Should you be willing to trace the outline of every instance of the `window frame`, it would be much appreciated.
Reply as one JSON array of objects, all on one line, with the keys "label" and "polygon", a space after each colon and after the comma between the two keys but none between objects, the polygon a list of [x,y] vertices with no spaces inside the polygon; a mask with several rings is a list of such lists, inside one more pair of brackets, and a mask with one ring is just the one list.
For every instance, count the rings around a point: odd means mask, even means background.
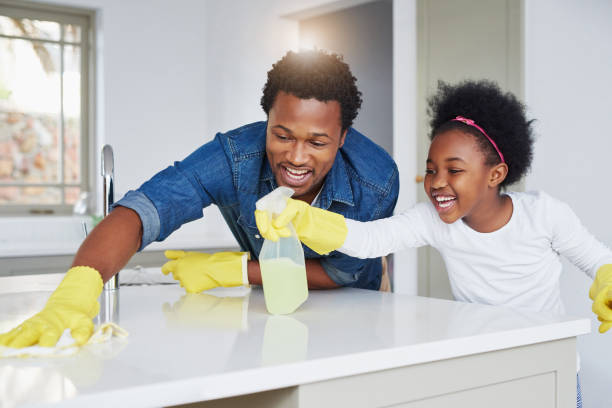
[{"label": "window frame", "polygon": [[[60,40],[35,39],[27,37],[0,34],[0,38],[15,39],[37,42],[56,44],[60,45],[60,63],[62,74],[64,70],[63,47],[78,44],[81,48],[81,83],[80,154],[81,160],[80,167],[81,177],[78,185],[64,182],[65,160],[65,146],[63,138],[64,130],[64,114],[62,105],[60,122],[62,137],[58,137],[61,154],[60,176],[57,183],[2,183],[1,186],[33,186],[58,187],[62,189],[61,198],[62,204],[6,204],[0,205],[0,217],[7,216],[13,216],[28,217],[40,215],[67,215],[72,214],[73,205],[65,203],[65,196],[64,189],[68,187],[80,187],[81,192],[90,192],[95,196],[96,185],[94,177],[95,156],[94,151],[96,143],[95,130],[95,79],[96,75],[95,50],[96,39],[95,14],[94,10],[16,0],[0,0],[0,15],[16,18],[23,18],[56,22],[60,24],[61,33]],[[63,24],[73,24],[81,27],[81,41],[77,43],[63,40]],[[61,96],[63,101],[63,73],[60,77]],[[88,206],[87,210],[90,214],[95,212],[95,205]]]}]

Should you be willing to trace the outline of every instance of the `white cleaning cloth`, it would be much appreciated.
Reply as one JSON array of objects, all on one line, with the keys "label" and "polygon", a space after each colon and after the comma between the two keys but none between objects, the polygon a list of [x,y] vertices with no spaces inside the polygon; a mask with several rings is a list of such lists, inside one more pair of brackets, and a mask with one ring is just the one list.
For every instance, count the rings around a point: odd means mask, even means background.
[{"label": "white cleaning cloth", "polygon": [[[18,357],[22,358],[33,357],[59,357],[72,355],[76,353],[80,348],[70,334],[70,329],[66,329],[54,347],[43,347],[38,345],[21,348],[15,348],[0,346],[0,358]],[[104,343],[110,340],[114,337],[121,338],[127,338],[128,332],[119,326],[113,323],[106,323],[97,327],[93,334],[85,345]]]}]

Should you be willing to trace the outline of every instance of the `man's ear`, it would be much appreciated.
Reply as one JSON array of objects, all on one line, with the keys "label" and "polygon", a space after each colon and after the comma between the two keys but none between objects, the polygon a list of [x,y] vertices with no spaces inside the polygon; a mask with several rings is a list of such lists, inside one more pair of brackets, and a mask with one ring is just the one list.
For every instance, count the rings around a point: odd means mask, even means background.
[{"label": "man's ear", "polygon": [[508,167],[506,163],[501,163],[492,167],[490,171],[489,178],[489,187],[497,187],[500,183],[504,181],[507,176],[508,172]]},{"label": "man's ear", "polygon": [[340,138],[339,148],[341,148],[343,145],[345,141],[346,135],[348,131],[348,129],[347,129],[343,131]]}]

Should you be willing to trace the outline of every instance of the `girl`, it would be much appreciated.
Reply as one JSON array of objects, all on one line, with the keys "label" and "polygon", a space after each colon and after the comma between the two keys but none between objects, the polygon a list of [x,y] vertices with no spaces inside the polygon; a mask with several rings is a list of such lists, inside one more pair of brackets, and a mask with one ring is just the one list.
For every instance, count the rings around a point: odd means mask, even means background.
[{"label": "girl", "polygon": [[[438,93],[429,100],[430,123],[432,131],[424,187],[431,202],[419,203],[409,210],[389,218],[368,222],[359,222],[310,206],[304,202],[290,199],[284,212],[272,222],[264,213],[256,213],[257,224],[263,237],[274,240],[286,235],[285,225],[291,220],[302,242],[322,254],[336,249],[346,254],[361,258],[377,257],[407,248],[431,245],[441,253],[446,265],[453,294],[456,300],[542,311],[563,312],[559,280],[562,268],[559,256],[564,255],[578,267],[595,280],[590,291],[594,310],[601,322],[600,333],[612,327],[612,252],[587,232],[569,206],[542,192],[503,192],[505,187],[521,179],[531,166],[533,143],[531,121],[526,120],[524,106],[511,93],[503,93],[496,84],[486,81],[475,82],[467,81],[454,86],[440,82]],[[582,406],[578,383],[578,407]]]}]

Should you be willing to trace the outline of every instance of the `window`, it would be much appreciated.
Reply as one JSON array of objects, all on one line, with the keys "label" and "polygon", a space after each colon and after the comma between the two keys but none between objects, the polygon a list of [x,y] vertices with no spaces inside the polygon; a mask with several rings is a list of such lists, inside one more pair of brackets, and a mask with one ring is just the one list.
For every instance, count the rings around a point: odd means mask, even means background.
[{"label": "window", "polygon": [[92,14],[86,11],[22,2],[0,2],[0,215],[53,214],[69,214],[81,194],[90,191],[93,185],[89,167],[92,155],[89,149],[93,145],[92,118],[92,45]]}]

